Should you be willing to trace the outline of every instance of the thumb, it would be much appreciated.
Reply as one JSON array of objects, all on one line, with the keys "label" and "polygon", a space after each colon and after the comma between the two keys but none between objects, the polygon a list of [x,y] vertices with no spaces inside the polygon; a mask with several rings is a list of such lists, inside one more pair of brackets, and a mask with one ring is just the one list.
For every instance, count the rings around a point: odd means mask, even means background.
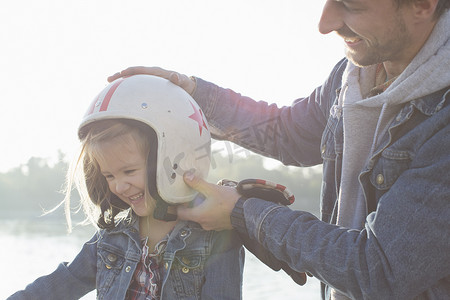
[{"label": "thumb", "polygon": [[[211,230],[212,228],[208,227],[208,222],[204,220],[205,210],[207,211],[209,203],[206,198],[205,200],[198,203],[192,207],[189,205],[181,205],[177,206],[177,215],[179,219],[193,221],[201,224],[204,230]],[[194,171],[189,171],[184,174],[184,180],[187,185],[196,190],[201,194],[203,194],[202,199],[204,199],[204,191],[208,190],[207,186],[208,182],[205,181],[201,178],[195,175]]]},{"label": "thumb", "polygon": [[181,206],[177,206],[177,213],[179,218],[182,219],[194,221],[198,223],[206,230],[217,230],[232,229],[230,218],[231,212],[235,204],[240,197],[234,188],[215,185],[204,180],[198,176],[193,172],[188,172],[184,174],[184,180],[186,184],[205,196],[205,200],[200,204],[192,208],[188,208]]},{"label": "thumb", "polygon": [[184,174],[184,180],[187,185],[196,190],[207,197],[211,192],[215,186],[214,184],[209,183],[198,176],[192,171],[189,171]]}]

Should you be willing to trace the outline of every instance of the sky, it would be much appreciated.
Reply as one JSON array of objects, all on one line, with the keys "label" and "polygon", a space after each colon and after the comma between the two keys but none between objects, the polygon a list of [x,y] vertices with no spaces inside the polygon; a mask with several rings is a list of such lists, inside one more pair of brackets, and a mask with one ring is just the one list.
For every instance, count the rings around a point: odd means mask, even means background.
[{"label": "sky", "polygon": [[294,100],[308,95],[325,80],[332,68],[344,54],[342,42],[335,34],[321,35],[317,28],[324,0],[307,1],[289,0],[129,0],[125,1],[109,0],[16,0],[0,2],[0,132],[3,141],[0,162],[0,173],[27,163],[30,156],[55,159],[59,150],[71,157],[78,149],[77,128],[92,99],[106,86],[108,76],[129,66],[157,66],[202,78],[250,97],[279,105],[289,105]]}]

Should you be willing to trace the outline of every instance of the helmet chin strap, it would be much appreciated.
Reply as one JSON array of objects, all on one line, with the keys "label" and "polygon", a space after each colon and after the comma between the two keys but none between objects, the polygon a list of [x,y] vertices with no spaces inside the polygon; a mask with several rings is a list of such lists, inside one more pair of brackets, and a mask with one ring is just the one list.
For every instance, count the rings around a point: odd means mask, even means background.
[{"label": "helmet chin strap", "polygon": [[170,221],[175,221],[177,218],[177,216],[173,214],[168,213],[168,210],[169,204],[160,198],[159,199],[155,199],[156,201],[156,206],[153,213],[153,217],[156,219],[165,221],[169,222]]},{"label": "helmet chin strap", "polygon": [[147,162],[147,167],[148,187],[151,197],[156,201],[156,205],[152,216],[156,219],[165,221],[169,222],[170,221],[175,221],[178,217],[174,214],[168,213],[168,209],[170,205],[162,199],[158,192],[156,182],[157,166],[156,168],[157,160],[157,155],[156,151],[150,151],[150,153]]}]

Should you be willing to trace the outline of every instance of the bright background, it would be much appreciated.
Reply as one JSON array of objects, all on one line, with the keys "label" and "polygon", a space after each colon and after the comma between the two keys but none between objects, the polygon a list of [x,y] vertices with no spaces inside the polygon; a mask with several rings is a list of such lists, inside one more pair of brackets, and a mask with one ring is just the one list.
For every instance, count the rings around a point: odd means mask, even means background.
[{"label": "bright background", "polygon": [[314,88],[322,83],[335,63],[344,55],[341,43],[336,35],[323,36],[318,32],[317,27],[324,0],[312,1],[284,0],[188,0],[129,0],[125,1],[111,0],[16,0],[0,2],[0,129],[2,149],[0,161],[0,173],[28,162],[29,157],[56,158],[58,149],[71,155],[78,147],[76,132],[79,121],[93,98],[106,84],[107,76],[132,65],[159,66],[203,78],[256,99],[288,105],[296,98],[308,95]]},{"label": "bright background", "polygon": [[[105,85],[107,76],[132,65],[158,66],[203,78],[256,99],[288,106],[296,98],[306,96],[324,81],[334,65],[344,54],[340,39],[336,35],[323,36],[318,32],[317,27],[324,0],[309,1],[287,0],[131,0],[15,0],[0,2],[0,134],[1,140],[0,174],[27,162],[31,156],[56,160],[58,149],[70,156],[78,149],[77,127],[90,102]],[[1,289],[1,299],[37,277],[55,269],[55,262],[73,257],[86,236],[68,237],[62,233],[47,232],[33,221],[3,220],[0,224],[0,241],[8,246],[2,256],[11,258],[4,269],[15,270],[0,278],[8,289]],[[305,287],[295,286],[284,274],[267,271],[250,256],[246,264],[244,290],[247,299],[263,299],[270,295],[285,299],[318,299],[318,280],[310,279]],[[35,267],[24,273],[31,264]]]}]

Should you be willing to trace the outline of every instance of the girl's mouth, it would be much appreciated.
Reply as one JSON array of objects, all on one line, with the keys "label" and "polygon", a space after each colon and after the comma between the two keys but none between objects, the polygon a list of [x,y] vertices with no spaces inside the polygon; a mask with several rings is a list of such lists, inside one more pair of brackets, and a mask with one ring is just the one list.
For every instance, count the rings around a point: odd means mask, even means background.
[{"label": "girl's mouth", "polygon": [[132,204],[134,204],[142,200],[144,196],[144,193],[141,193],[134,195],[130,197],[128,197],[128,198]]}]

